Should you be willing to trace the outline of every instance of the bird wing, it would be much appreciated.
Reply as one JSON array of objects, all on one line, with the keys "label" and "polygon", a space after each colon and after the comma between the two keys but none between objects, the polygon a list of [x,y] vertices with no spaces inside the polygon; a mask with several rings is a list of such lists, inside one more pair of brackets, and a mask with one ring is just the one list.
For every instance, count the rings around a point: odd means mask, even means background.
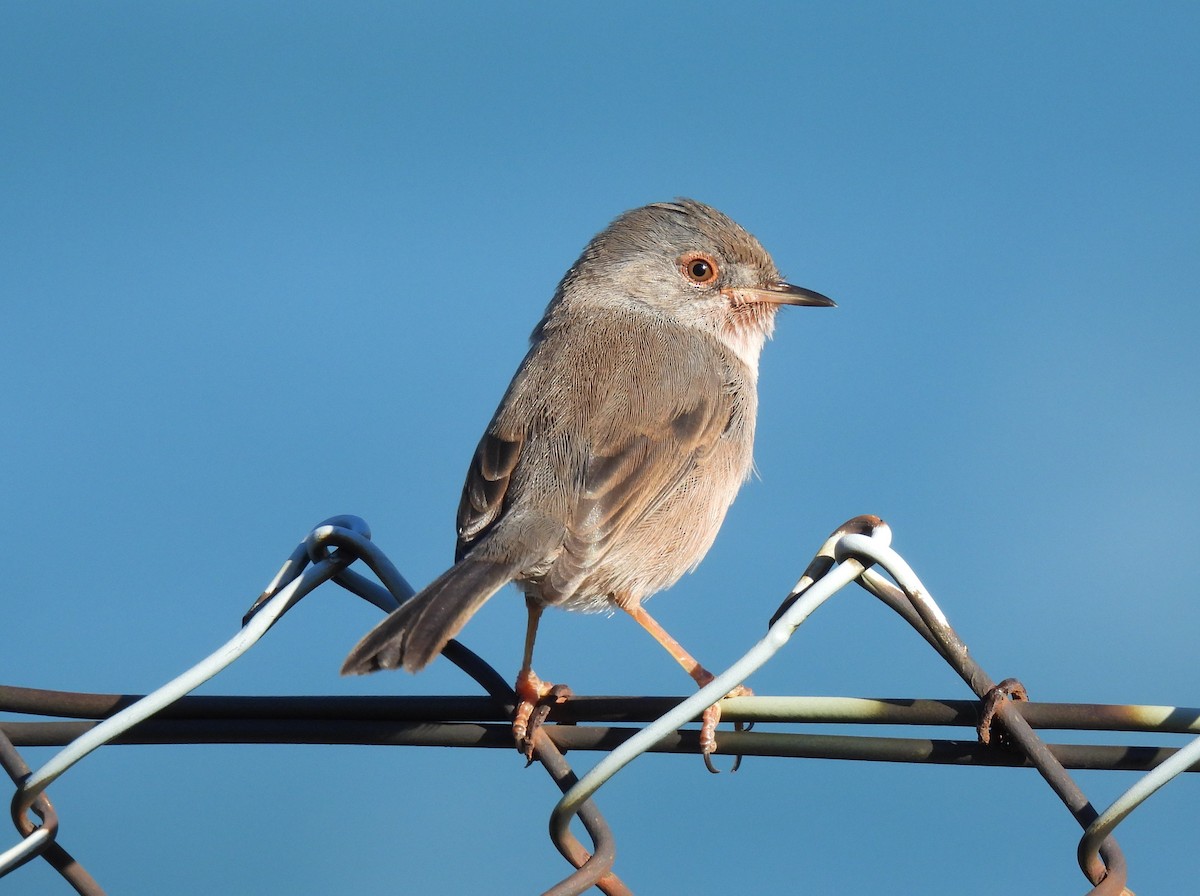
[{"label": "bird wing", "polygon": [[746,410],[741,406],[738,364],[698,332],[614,317],[546,329],[527,356],[477,448],[469,468],[458,511],[459,558],[492,532],[502,518],[519,515],[530,521],[525,527],[507,526],[505,538],[532,537],[544,544],[548,569],[541,587],[547,602],[571,596],[616,544],[677,492]]},{"label": "bird wing", "polygon": [[[734,392],[720,374],[722,366],[701,361],[694,353],[667,351],[647,365],[648,355],[642,354],[636,367],[625,367],[588,428],[591,437],[581,487],[566,527],[563,547],[542,590],[567,596],[573,593],[618,545],[625,544],[631,533],[687,485],[733,424],[737,410]],[[654,532],[654,544],[665,547],[672,543],[675,534]],[[667,563],[651,550],[645,551],[647,563]],[[705,520],[688,520],[689,525],[705,526]],[[626,574],[637,577],[643,570],[627,569]]]},{"label": "bird wing", "polygon": [[457,518],[458,538],[456,562],[462,559],[474,544],[492,527],[503,509],[513,473],[520,458],[524,437],[518,434],[507,436],[497,432],[493,423],[482,437],[470,464],[459,505]]}]

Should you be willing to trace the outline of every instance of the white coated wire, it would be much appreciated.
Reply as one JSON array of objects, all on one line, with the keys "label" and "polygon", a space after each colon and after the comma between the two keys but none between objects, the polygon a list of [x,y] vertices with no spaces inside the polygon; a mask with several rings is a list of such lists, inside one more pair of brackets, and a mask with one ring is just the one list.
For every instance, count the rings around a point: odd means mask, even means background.
[{"label": "white coated wire", "polygon": [[[215,676],[253,646],[289,606],[292,598],[298,589],[309,590],[328,578],[339,564],[327,559],[312,565],[267,602],[239,631],[235,636],[207,657],[183,673],[131,705],[101,722],[67,745],[27,779],[13,798],[14,816],[26,810],[47,787],[67,770],[90,753],[161,710]],[[0,876],[5,872],[0,866]]]},{"label": "white coated wire", "polygon": [[[817,556],[838,564],[815,580],[806,571],[789,598],[794,600],[755,646],[712,681],[606,755],[564,795],[549,818],[552,834],[565,830],[581,805],[628,763],[721,700],[769,660],[786,644],[794,632],[818,607],[855,579],[879,576],[868,568],[876,564],[896,582],[931,629],[952,634],[948,621],[908,564],[890,546],[891,530],[879,520],[870,535],[838,532],[827,541]],[[328,556],[308,567],[257,609],[235,636],[196,665],[118,713],[100,723],[66,746],[26,780],[13,797],[13,817],[21,817],[53,781],[98,747],[109,742],[209,680],[249,650],[297,599],[345,568],[346,562]],[[1195,739],[1131,786],[1085,830],[1077,848],[1080,865],[1085,871],[1095,861],[1102,843],[1129,814],[1162,786],[1200,761],[1200,738]],[[40,825],[21,841],[0,854],[0,878],[44,851],[56,836],[53,826]],[[303,559],[292,556],[267,589],[268,595],[292,574]],[[730,698],[728,717],[738,718],[737,705],[744,699],[747,706],[757,698]],[[336,528],[323,523],[309,537],[319,539]],[[399,578],[399,583],[411,593],[411,588]]]},{"label": "white coated wire", "polygon": [[[799,597],[767,632],[766,636],[731,666],[699,690],[609,753],[564,794],[553,810],[550,820],[552,834],[565,828],[580,806],[623,767],[665,737],[700,714],[743,682],[755,671],[771,659],[787,642],[798,626],[822,604],[841,589],[855,580],[863,572],[863,565],[849,559],[814,583],[805,575],[793,590]],[[890,539],[890,530],[883,526],[874,536],[856,536],[868,541],[884,543]]]},{"label": "white coated wire", "polygon": [[0,854],[0,878],[5,875],[41,852],[49,845],[55,833],[45,827],[39,827],[17,844]]},{"label": "white coated wire", "polygon": [[1186,771],[1200,760],[1200,738],[1197,738],[1140,778],[1089,825],[1082,836],[1077,849],[1077,856],[1081,868],[1086,869],[1098,852],[1102,843],[1128,815],[1155,792],[1178,775]]}]

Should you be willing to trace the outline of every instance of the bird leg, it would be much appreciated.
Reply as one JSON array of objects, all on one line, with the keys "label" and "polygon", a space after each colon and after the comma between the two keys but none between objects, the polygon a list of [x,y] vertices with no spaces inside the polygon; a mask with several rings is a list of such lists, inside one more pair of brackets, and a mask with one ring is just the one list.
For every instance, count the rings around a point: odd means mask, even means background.
[{"label": "bird leg", "polygon": [[542,681],[531,668],[532,654],[538,626],[544,608],[541,603],[526,597],[528,618],[522,665],[516,681],[515,688],[519,701],[515,710],[512,728],[516,747],[531,764],[533,757],[535,734],[548,716],[552,705],[565,701],[571,694],[570,687]]},{"label": "bird leg", "polygon": [[[701,688],[716,678],[693,657],[652,617],[639,605],[628,606],[623,600],[617,604],[645,629],[684,669]],[[701,717],[702,725],[700,735],[701,751],[710,770],[715,772],[708,757],[716,748],[715,732],[721,716],[720,706],[718,702],[705,710]],[[731,697],[752,696],[753,692],[746,686],[740,685],[725,696]]]}]

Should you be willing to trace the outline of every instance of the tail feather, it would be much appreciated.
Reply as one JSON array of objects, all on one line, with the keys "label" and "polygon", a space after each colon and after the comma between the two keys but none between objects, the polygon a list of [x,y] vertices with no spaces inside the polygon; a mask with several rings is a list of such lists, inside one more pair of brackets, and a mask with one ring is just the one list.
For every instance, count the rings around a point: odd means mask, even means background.
[{"label": "tail feather", "polygon": [[392,613],[371,631],[352,649],[341,669],[342,675],[371,673],[383,669],[403,668],[414,673],[427,666],[485,602],[516,575],[517,570],[511,565],[466,556]]}]

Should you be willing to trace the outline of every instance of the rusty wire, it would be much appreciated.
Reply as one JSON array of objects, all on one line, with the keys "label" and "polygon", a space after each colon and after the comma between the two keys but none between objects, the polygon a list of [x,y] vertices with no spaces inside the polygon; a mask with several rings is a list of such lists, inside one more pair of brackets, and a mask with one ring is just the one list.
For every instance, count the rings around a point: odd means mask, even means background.
[{"label": "rusty wire", "polygon": [[[268,587],[248,611],[244,620],[246,625],[301,574],[307,562],[316,563],[342,552],[350,552],[365,563],[379,579],[383,587],[348,569],[341,569],[333,578],[338,584],[388,612],[413,595],[414,591],[385,554],[370,539],[369,527],[357,517],[343,516],[327,520],[297,547]],[[611,831],[596,807],[589,802],[576,813],[594,843],[594,852],[589,852],[569,830],[554,839],[555,846],[576,869],[570,876],[546,892],[545,896],[575,896],[595,886],[610,896],[624,896],[630,892],[611,871],[615,856],[615,846]],[[511,715],[517,703],[516,693],[493,668],[459,642],[452,640],[442,651],[443,655],[470,676],[503,706],[506,715]],[[534,755],[561,789],[569,789],[575,782],[574,775],[562,754],[548,737],[535,736]],[[280,617],[301,598],[300,594],[280,611]]]},{"label": "rusty wire", "polygon": [[[882,546],[860,535],[848,535],[838,541],[839,560],[853,554],[885,567],[897,584],[893,585],[873,571],[865,568],[861,580],[864,587],[891,606],[898,605],[906,596],[936,641],[940,653],[981,700],[989,701],[1012,742],[1035,767],[1085,831],[1097,817],[1097,812],[1063,766],[1022,716],[1012,709],[1018,701],[1004,699],[993,701],[998,686],[974,659],[910,567],[890,546]],[[1081,869],[1093,885],[1090,896],[1116,896],[1124,891],[1127,875],[1125,860],[1115,839],[1109,835],[1099,847],[1098,854],[1081,862]]]},{"label": "rusty wire", "polygon": [[[0,876],[39,854],[45,854],[57,833],[56,817],[45,809],[44,791],[54,780],[96,748],[117,739],[152,716],[156,715],[236,660],[304,596],[329,579],[388,612],[413,594],[413,590],[387,557],[370,540],[369,527],[358,517],[340,516],[324,521],[301,542],[244,617],[242,630],[218,650],[154,692],[130,702],[94,726],[85,728],[36,772],[20,774],[11,804],[11,815],[23,841],[1,855]],[[594,886],[610,896],[626,896],[630,892],[611,870],[616,850],[609,827],[593,804],[580,805],[577,815],[595,845],[591,853],[568,831],[553,839],[556,847],[576,869],[570,876],[547,891],[546,896],[575,896]],[[442,653],[478,682],[511,715],[517,695],[489,665],[461,644],[451,641]],[[575,783],[574,775],[556,745],[546,736],[535,738],[535,755],[559,787],[566,789]],[[362,560],[382,582],[382,586],[346,568],[356,560]],[[37,826],[28,815],[31,810],[44,821]]]},{"label": "rusty wire", "polygon": [[[735,688],[779,651],[803,621],[817,608],[851,582],[857,582],[898,612],[935,648],[1002,723],[1010,741],[1018,747],[1086,831],[1097,818],[1097,812],[1055,756],[1020,715],[1011,710],[1014,701],[1005,696],[1025,693],[1015,680],[998,686],[970,656],[966,647],[908,564],[890,546],[891,530],[879,517],[861,516],[848,521],[832,533],[772,619],[766,636],[731,666],[689,698],[603,757],[555,806],[549,823],[552,834],[561,834],[579,803],[593,795],[620,769],[680,725]],[[1080,849],[1081,869],[1092,884],[1091,896],[1109,896],[1123,892],[1127,873],[1124,858],[1114,838],[1106,836],[1095,855]],[[897,584],[887,581],[870,567],[882,566]]]},{"label": "rusty wire", "polygon": [[[388,612],[413,595],[414,591],[385,554],[371,541],[368,525],[357,517],[343,516],[327,520],[296,549],[272,582],[246,614],[245,625],[301,574],[306,560],[316,563],[328,558],[330,548],[336,548],[334,554],[348,551],[365,563],[379,579],[383,587],[348,569],[342,569],[332,578],[341,586]],[[552,839],[559,851],[576,869],[571,875],[547,891],[543,896],[576,896],[595,886],[610,896],[626,896],[628,889],[611,871],[615,856],[615,845],[610,829],[596,807],[590,802],[580,806],[577,816],[593,841],[594,851],[590,853],[569,830]],[[443,655],[471,677],[504,707],[505,716],[511,716],[518,702],[515,692],[493,668],[459,642],[452,640],[442,651]],[[539,735],[534,739],[534,755],[558,786],[565,790],[575,785],[574,775],[562,754],[549,738]],[[280,617],[300,599],[301,595],[280,611]]]},{"label": "rusty wire", "polygon": [[[504,703],[488,697],[420,695],[416,696],[204,696],[185,696],[134,729],[139,735],[157,724],[175,719],[223,723],[346,719],[355,722],[507,722]],[[756,695],[728,700],[722,712],[725,721],[738,721],[950,727],[976,727],[980,710],[979,700]],[[1200,734],[1200,708],[1168,706],[1027,702],[1014,708],[1036,729],[1187,734]],[[0,685],[0,712],[77,719],[104,719],[140,700],[143,696],[65,691]],[[549,721],[565,724],[608,722],[635,723],[653,721],[685,698],[677,696],[577,696],[552,708]]]},{"label": "rusty wire", "polygon": [[1095,863],[1097,854],[1104,856],[1104,845],[1117,825],[1152,794],[1178,775],[1191,769],[1200,759],[1200,739],[1196,739],[1158,764],[1113,802],[1111,806],[1088,824],[1077,848],[1077,859],[1081,867],[1089,867]]},{"label": "rusty wire", "polygon": [[[831,535],[799,583],[773,618],[773,627],[786,622],[793,610],[830,571],[832,562],[858,567],[857,582],[902,616],[935,648],[1002,724],[1010,743],[1024,754],[1086,832],[1096,819],[1097,812],[1057,758],[1014,707],[1018,699],[1005,699],[1005,694],[1019,693],[1022,701],[1025,689],[1012,679],[997,685],[975,660],[909,565],[890,546],[890,538],[873,537],[877,526],[885,527],[881,519],[863,516],[849,521]],[[1080,852],[1080,867],[1093,886],[1089,896],[1112,896],[1124,892],[1127,875],[1125,860],[1114,837],[1106,836],[1095,854]],[[872,566],[883,567],[896,584],[886,580]],[[796,615],[795,626],[803,621],[803,615]]]},{"label": "rusty wire", "polygon": [[[112,744],[358,744],[513,749],[506,705],[487,697],[435,696],[391,697],[274,696],[241,697],[189,696],[113,740]],[[1005,767],[1031,766],[1018,751],[981,743],[974,737],[941,739],[763,731],[760,723],[755,731],[721,733],[717,752],[758,756]],[[726,721],[812,725],[845,725],[977,728],[979,701],[756,696],[732,699],[723,704]],[[0,731],[20,747],[47,747],[67,744],[122,707],[141,698],[131,695],[93,694],[0,686],[0,711],[83,721],[0,722]],[[563,751],[606,751],[637,733],[634,724],[652,721],[683,701],[685,697],[577,697],[552,710],[546,734]],[[1124,706],[1091,704],[1023,703],[1015,708],[1035,729],[1186,734],[1200,732],[1200,708]],[[1123,744],[1050,744],[1050,748],[1065,767],[1094,770],[1147,771],[1181,754],[1173,747]],[[653,745],[652,753],[693,753],[698,750],[695,730],[682,729]],[[1200,761],[1186,769],[1200,772]]]},{"label": "rusty wire", "polygon": [[[981,726],[979,739],[957,740],[736,731],[719,735],[719,753],[993,765],[1034,766],[1086,830],[1079,844],[1079,863],[1097,896],[1122,893],[1126,877],[1125,862],[1110,832],[1132,809],[1175,774],[1200,768],[1200,739],[1183,748],[1045,744],[1034,732],[1035,727],[1198,733],[1200,710],[1166,707],[1094,706],[1025,703],[1019,682],[995,684],[974,660],[910,568],[890,547],[890,530],[876,517],[857,517],[835,530],[772,619],[767,637],[710,685],[688,698],[576,698],[556,708],[536,739],[535,754],[564,795],[551,817],[553,843],[576,870],[543,896],[573,896],[594,886],[610,896],[625,896],[630,890],[611,872],[615,851],[612,833],[589,798],[612,773],[643,751],[699,751],[696,731],[678,729],[779,650],[809,613],[845,585],[855,581],[901,615],[955,670],[980,700],[935,701],[746,697],[723,701],[723,716],[730,721],[769,721]],[[44,790],[60,773],[102,743],[375,743],[513,747],[508,721],[515,703],[513,690],[489,665],[462,645],[452,641],[444,653],[487,691],[487,698],[241,697],[181,697],[201,674],[211,677],[252,644],[307,593],[329,578],[387,612],[414,591],[372,541],[366,524],[356,517],[336,517],[317,527],[296,549],[246,616],[240,635],[190,671],[146,697],[72,693],[0,686],[0,710],[86,721],[6,722],[0,727],[0,760],[17,786],[11,814],[23,841],[0,855],[0,876],[40,854],[81,894],[104,892],[56,841],[57,818]],[[1100,816],[1066,772],[1066,767],[1155,769]],[[70,745],[32,774],[14,745]],[[607,755],[579,781],[562,755],[566,749],[606,751]],[[595,844],[591,854],[566,827],[576,814]],[[362,559],[383,586],[347,568]],[[988,719],[992,717],[1003,746],[988,745]],[[600,723],[648,721],[658,720],[642,730]]]}]

